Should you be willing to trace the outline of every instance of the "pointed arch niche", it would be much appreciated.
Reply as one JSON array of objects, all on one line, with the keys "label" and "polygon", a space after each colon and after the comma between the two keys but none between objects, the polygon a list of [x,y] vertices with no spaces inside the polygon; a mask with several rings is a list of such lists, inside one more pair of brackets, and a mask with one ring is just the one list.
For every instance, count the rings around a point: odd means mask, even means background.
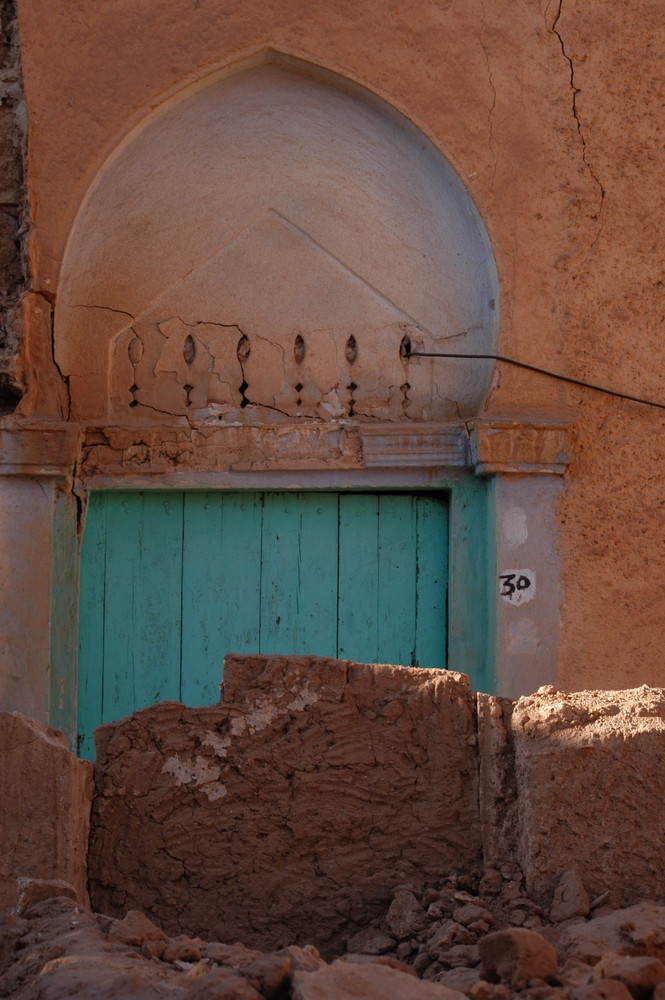
[{"label": "pointed arch niche", "polygon": [[[555,678],[559,620],[557,524],[554,503],[568,459],[565,427],[556,422],[480,417],[493,378],[494,362],[470,358],[439,360],[409,356],[409,351],[495,354],[499,328],[499,287],[490,238],[463,182],[441,152],[406,118],[362,87],[289,58],[269,54],[193,85],[165,102],[127,135],[100,169],[81,204],[65,250],[53,318],[53,355],[69,389],[68,415],[59,422],[48,391],[53,379],[49,351],[36,352],[27,421],[20,415],[0,432],[2,491],[11,519],[11,563],[22,581],[0,619],[11,630],[30,608],[31,625],[4,658],[9,676],[23,677],[25,662],[35,665],[4,705],[46,719],[76,741],[77,718],[102,681],[95,642],[92,663],[79,660],[79,619],[101,611],[89,571],[105,547],[95,539],[103,497],[88,505],[89,493],[122,490],[128,511],[161,494],[166,517],[176,494],[205,491],[252,495],[322,491],[341,501],[348,493],[438,495],[448,519],[445,607],[446,664],[471,675],[472,686],[516,696]],[[498,590],[503,569],[514,575],[526,567],[538,584],[538,601],[512,606]],[[25,560],[25,538],[37,538],[51,566],[50,591],[45,590],[42,559]],[[25,313],[35,329],[50,331],[40,303]],[[123,561],[114,584],[120,595],[128,588]],[[161,527],[152,537],[155,552],[168,550]],[[169,590],[168,578],[156,573],[154,586]],[[174,557],[177,580],[184,562]],[[156,629],[171,617],[158,614]]]},{"label": "pointed arch niche", "polygon": [[81,206],[66,249],[55,313],[55,358],[69,380],[73,420],[86,424],[211,426],[299,422],[454,422],[478,413],[490,386],[494,363],[475,360],[438,363],[404,357],[407,342],[413,350],[488,353],[495,349],[499,322],[497,273],[487,232],[459,176],[432,143],[399,113],[357,86],[289,59],[273,56],[185,93],[149,117],[106,162]]}]

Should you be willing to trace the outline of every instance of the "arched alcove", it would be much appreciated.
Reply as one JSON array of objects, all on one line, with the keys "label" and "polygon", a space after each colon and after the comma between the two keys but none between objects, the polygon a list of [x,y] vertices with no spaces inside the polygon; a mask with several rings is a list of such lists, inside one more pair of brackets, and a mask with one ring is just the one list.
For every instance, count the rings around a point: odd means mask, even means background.
[{"label": "arched alcove", "polygon": [[66,249],[55,313],[55,356],[62,373],[69,378],[73,419],[86,423],[109,422],[120,425],[224,422],[265,423],[293,419],[415,421],[453,420],[479,412],[494,370],[491,362],[452,360],[434,365],[404,358],[399,348],[406,337],[414,350],[491,353],[498,335],[498,284],[489,237],[462,181],[442,154],[406,119],[367,91],[293,61],[271,56],[238,72],[214,79],[160,108],[127,138],[104,165],[81,206]]}]

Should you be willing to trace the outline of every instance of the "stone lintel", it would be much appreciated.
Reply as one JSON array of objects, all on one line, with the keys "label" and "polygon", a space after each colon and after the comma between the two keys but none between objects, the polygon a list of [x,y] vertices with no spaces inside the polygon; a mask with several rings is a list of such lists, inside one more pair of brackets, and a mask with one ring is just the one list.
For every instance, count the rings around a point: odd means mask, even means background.
[{"label": "stone lintel", "polygon": [[392,469],[413,467],[462,468],[469,465],[468,437],[464,425],[452,424],[379,423],[373,424],[303,422],[274,425],[230,425],[213,427],[89,428],[85,434],[81,472],[83,478],[102,475],[162,475],[177,472],[252,472],[326,470]]},{"label": "stone lintel", "polygon": [[366,467],[421,467],[425,466],[462,468],[469,465],[469,443],[467,430],[463,424],[400,424],[363,425],[360,430],[364,463]]},{"label": "stone lintel", "polygon": [[13,417],[0,420],[0,475],[57,478],[71,475],[75,465],[79,445],[80,429],[78,425],[61,422],[33,422]]},{"label": "stone lintel", "polygon": [[535,474],[563,475],[570,461],[570,447],[569,436],[572,425],[566,421],[529,419],[509,419],[495,420],[473,420],[469,423],[470,433],[470,445],[472,462],[478,475],[486,475],[499,473],[524,475]]},{"label": "stone lintel", "polygon": [[0,421],[0,475],[64,477],[71,475],[82,443],[80,475],[84,480],[93,476],[161,476],[181,472],[247,472],[426,468],[439,469],[474,468],[479,476],[497,473],[563,475],[569,462],[569,424],[560,421],[474,420],[466,423],[322,423],[313,421],[273,425],[242,425],[133,428],[125,427],[82,427],[72,423],[29,420],[13,417]]}]

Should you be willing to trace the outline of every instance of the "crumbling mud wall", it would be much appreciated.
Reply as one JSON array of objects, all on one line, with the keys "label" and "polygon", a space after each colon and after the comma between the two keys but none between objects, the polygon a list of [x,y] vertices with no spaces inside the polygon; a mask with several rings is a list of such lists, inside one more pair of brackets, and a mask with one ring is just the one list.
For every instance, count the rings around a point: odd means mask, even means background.
[{"label": "crumbling mud wall", "polygon": [[92,768],[89,762],[77,759],[69,751],[64,736],[18,713],[4,713],[0,714],[0,793],[1,811],[0,832],[0,914],[14,907],[17,897],[17,878],[62,880],[70,884],[80,902],[88,902],[86,865],[90,810],[92,799]]},{"label": "crumbling mud wall", "polygon": [[462,674],[308,658],[258,657],[226,658],[221,703],[194,710],[173,702],[157,705],[97,730],[96,795],[92,814],[89,875],[92,906],[117,917],[132,908],[146,911],[164,930],[241,941],[265,949],[312,941],[328,955],[343,951],[347,940],[382,914],[396,886],[422,887],[450,872],[477,875],[521,866],[530,896],[547,908],[564,871],[579,869],[591,898],[603,895],[613,907],[665,895],[665,875],[658,861],[665,832],[665,776],[658,762],[665,756],[665,691],[645,688],[632,691],[564,694],[549,687],[514,703],[471,692]]},{"label": "crumbling mud wall", "polygon": [[349,935],[385,909],[394,885],[454,868],[471,869],[480,864],[475,710],[467,679],[459,674],[307,658],[256,657],[226,657],[222,703],[210,708],[190,709],[174,702],[157,705],[97,731],[98,755],[90,853],[90,887],[93,906],[113,914],[141,908],[168,931],[194,933],[277,948],[295,939],[335,951]]},{"label": "crumbling mud wall", "polygon": [[0,415],[12,412],[21,397],[23,388],[18,347],[22,322],[17,321],[16,308],[27,283],[27,266],[25,258],[27,199],[24,181],[24,163],[26,155],[27,118],[22,83],[18,24],[15,0],[1,0],[0,5]]},{"label": "crumbling mud wall", "polygon": [[662,898],[665,894],[665,871],[660,861],[665,835],[665,692],[644,687],[628,691],[562,693],[551,687],[516,701],[511,720],[518,815],[516,857],[523,869],[530,894],[543,902],[549,898],[562,871],[574,866],[583,872],[586,888],[593,898],[607,892],[610,905],[623,906],[639,897]]}]

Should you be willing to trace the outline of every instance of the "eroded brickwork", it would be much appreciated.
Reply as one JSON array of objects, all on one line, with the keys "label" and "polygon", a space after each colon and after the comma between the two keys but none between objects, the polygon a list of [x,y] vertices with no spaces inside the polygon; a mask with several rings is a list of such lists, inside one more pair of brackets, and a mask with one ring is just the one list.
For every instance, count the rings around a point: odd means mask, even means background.
[{"label": "eroded brickwork", "polygon": [[90,883],[94,907],[119,914],[133,907],[142,908],[172,933],[198,933],[270,947],[314,941],[328,953],[341,949],[347,937],[383,911],[395,884],[459,867],[471,870],[480,860],[474,695],[469,692],[467,679],[460,674],[308,658],[226,657],[222,703],[209,708],[191,709],[176,703],[162,703],[98,731],[97,790],[90,853]]},{"label": "eroded brickwork", "polygon": [[[565,694],[550,686],[513,703],[472,693],[461,674],[322,659],[255,656],[226,658],[222,702],[208,709],[164,702],[97,730],[96,796],[93,810],[89,874],[92,905],[113,916],[141,908],[171,934],[199,934],[269,948],[312,941],[328,955],[338,954],[360,930],[371,925],[370,935],[408,941],[424,932],[431,961],[440,959],[424,928],[441,932],[446,946],[475,944],[471,935],[444,923],[454,911],[425,911],[449,873],[464,873],[464,886],[482,883],[510,924],[539,927],[544,908],[553,907],[553,921],[568,919],[555,904],[562,874],[579,868],[589,897],[620,907],[643,897],[662,898],[665,884],[656,862],[665,833],[664,782],[653,762],[665,753],[665,693],[662,689]],[[380,922],[397,887],[411,908],[407,932]],[[426,901],[413,917],[412,890]],[[502,897],[504,880],[513,880]]]},{"label": "eroded brickwork", "polygon": [[18,23],[15,0],[4,0],[0,5],[0,415],[12,411],[22,394],[23,387],[18,354],[18,344],[20,327],[15,314],[16,307],[27,283],[26,243],[27,235],[27,211],[24,169],[26,154],[27,120],[22,84]]}]

